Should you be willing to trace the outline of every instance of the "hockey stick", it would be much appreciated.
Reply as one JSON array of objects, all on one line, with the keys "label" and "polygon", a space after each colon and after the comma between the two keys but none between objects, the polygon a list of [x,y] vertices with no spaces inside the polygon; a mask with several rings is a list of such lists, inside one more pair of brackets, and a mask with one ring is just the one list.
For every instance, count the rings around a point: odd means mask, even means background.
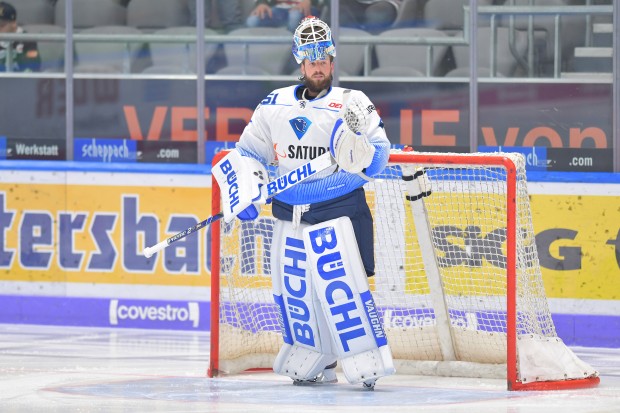
[{"label": "hockey stick", "polygon": [[[267,184],[261,187],[261,198],[267,200],[284,191],[336,164],[329,151],[320,156],[295,169],[285,174],[278,177]],[[221,212],[200,222],[195,225],[168,238],[150,247],[144,248],[143,255],[148,258],[167,247],[171,244],[219,220],[224,216]]]}]

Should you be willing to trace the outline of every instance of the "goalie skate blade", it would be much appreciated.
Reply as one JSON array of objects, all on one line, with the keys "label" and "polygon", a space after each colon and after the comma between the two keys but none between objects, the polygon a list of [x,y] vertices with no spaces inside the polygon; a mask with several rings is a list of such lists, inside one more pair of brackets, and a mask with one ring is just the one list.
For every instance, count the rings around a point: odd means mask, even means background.
[{"label": "goalie skate blade", "polygon": [[376,382],[376,378],[375,380],[369,380],[362,383],[363,389],[369,391],[374,391],[375,386]]},{"label": "goalie skate blade", "polygon": [[336,379],[329,381],[306,380],[293,380],[293,385],[298,386],[318,386],[333,385],[337,383],[339,381]]}]

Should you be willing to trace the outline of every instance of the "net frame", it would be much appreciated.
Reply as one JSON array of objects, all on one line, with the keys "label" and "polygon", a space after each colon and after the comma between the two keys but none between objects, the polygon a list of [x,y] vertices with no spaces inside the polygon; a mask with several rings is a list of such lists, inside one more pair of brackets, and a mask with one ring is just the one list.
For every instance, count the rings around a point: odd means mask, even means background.
[{"label": "net frame", "polygon": [[[517,316],[518,270],[523,271],[517,255],[519,248],[523,249],[517,230],[519,222],[518,202],[524,202],[523,193],[525,186],[525,164],[522,154],[456,154],[392,151],[390,158],[390,165],[431,165],[439,167],[460,168],[472,166],[495,167],[501,168],[505,171],[506,181],[505,191],[506,213],[506,363],[493,366],[486,372],[480,371],[481,376],[497,377],[498,374],[506,378],[508,390],[548,390],[593,387],[599,383],[598,373],[592,370],[585,371],[584,377],[571,377],[567,380],[557,379],[540,381],[536,378],[527,379],[519,375],[519,369],[526,369],[523,365],[525,354],[519,361],[519,352],[534,354],[539,350],[535,347],[529,347],[528,340],[518,336],[519,323]],[[220,370],[220,345],[219,341],[220,323],[220,259],[219,254],[221,234],[221,227],[216,225],[212,227],[212,238],[211,333],[211,355],[208,376],[213,377],[227,373]],[[551,342],[550,352],[560,351],[561,357],[571,363],[572,354],[556,335],[552,324],[544,339]],[[397,365],[397,371],[418,374],[442,374],[436,362],[423,363],[412,371],[407,364]],[[267,368],[271,360],[263,360],[256,362],[260,355],[252,355],[247,361],[247,366],[242,359],[237,369]],[[213,180],[213,213],[219,212],[219,189]],[[477,362],[470,366],[465,362],[456,362],[457,367],[464,367],[464,370],[481,369]],[[462,371],[452,375],[471,376],[466,371]],[[528,204],[526,208],[530,227],[531,217]],[[586,369],[578,359],[577,369]],[[547,306],[546,297],[543,305]],[[274,336],[267,339],[273,340]]]}]

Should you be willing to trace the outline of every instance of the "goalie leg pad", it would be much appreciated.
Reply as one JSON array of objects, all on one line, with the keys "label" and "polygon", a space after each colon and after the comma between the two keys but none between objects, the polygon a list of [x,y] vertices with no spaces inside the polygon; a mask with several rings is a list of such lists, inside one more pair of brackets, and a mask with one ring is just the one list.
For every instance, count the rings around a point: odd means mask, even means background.
[{"label": "goalie leg pad", "polygon": [[305,381],[315,379],[335,357],[317,352],[300,345],[294,344],[292,345],[285,343],[281,348],[275,360],[273,369],[275,373],[287,376],[296,381]]},{"label": "goalie leg pad", "polygon": [[319,322],[314,308],[318,306],[312,285],[312,278],[308,272],[307,257],[302,237],[302,226],[294,229],[291,222],[278,220],[275,224],[272,251],[272,279],[274,299],[278,306],[280,325],[284,343],[277,356],[273,368],[276,373],[288,376],[296,380],[307,380],[315,377],[328,365],[334,361],[331,348],[331,341],[327,330],[323,328],[320,335]]},{"label": "goalie leg pad", "polygon": [[344,373],[350,383],[372,381],[395,372],[390,349],[369,288],[365,270],[360,256],[351,222],[347,216],[304,228],[303,234],[313,275],[313,283],[333,339],[334,352],[341,360]]}]

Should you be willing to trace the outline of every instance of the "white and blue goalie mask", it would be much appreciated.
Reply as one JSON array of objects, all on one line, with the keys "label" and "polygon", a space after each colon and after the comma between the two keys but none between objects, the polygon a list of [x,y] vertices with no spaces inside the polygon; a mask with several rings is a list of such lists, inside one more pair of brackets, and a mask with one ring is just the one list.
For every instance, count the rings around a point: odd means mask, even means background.
[{"label": "white and blue goalie mask", "polygon": [[294,36],[294,43],[292,50],[294,56],[297,63],[301,64],[305,58],[312,62],[326,59],[328,55],[336,56],[336,50],[331,35],[331,31],[328,25],[317,17],[309,16],[302,20],[302,21],[295,31]]}]

